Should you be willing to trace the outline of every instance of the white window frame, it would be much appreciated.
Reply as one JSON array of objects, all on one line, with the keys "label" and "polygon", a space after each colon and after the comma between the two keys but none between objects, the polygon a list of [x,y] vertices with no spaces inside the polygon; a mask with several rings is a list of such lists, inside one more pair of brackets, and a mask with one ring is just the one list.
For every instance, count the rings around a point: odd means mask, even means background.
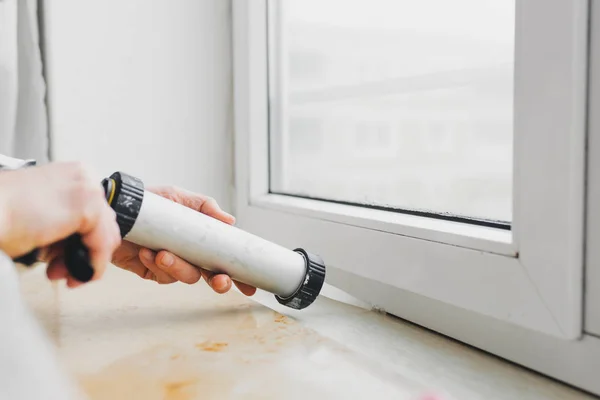
[{"label": "white window frame", "polygon": [[[233,0],[234,10],[235,210],[239,226],[263,237],[289,247],[303,247],[322,256],[328,267],[328,281],[390,312],[575,384],[600,393],[600,385],[584,368],[600,365],[591,356],[600,357],[600,340],[584,335],[582,317],[584,232],[588,30],[589,0],[517,0],[515,62],[513,220],[511,232],[467,224],[273,194],[269,193],[269,161],[267,4],[265,0]],[[571,365],[559,366],[544,361],[542,344],[552,343],[552,349]],[[495,342],[485,343],[459,327],[452,326],[452,318],[459,318],[465,326],[473,325]],[[430,316],[446,310],[444,322],[416,315],[417,304],[426,304]],[[532,351],[513,352],[511,340],[526,337]],[[413,300],[415,306],[397,304],[400,298]],[[386,287],[386,297],[372,291]]]},{"label": "white window frame", "polygon": [[[585,305],[585,322],[584,329],[587,333],[592,334],[600,338],[600,40],[593,40],[600,37],[600,24],[595,23],[590,30],[591,43],[589,67],[590,69],[588,135],[587,186],[586,248]],[[592,21],[600,21],[600,7],[592,7]]]}]

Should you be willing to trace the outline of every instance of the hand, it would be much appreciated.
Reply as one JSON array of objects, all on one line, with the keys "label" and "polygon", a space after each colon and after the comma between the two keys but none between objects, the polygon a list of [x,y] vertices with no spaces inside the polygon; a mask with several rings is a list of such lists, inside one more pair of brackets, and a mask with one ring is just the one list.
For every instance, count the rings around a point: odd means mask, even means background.
[{"label": "hand", "polygon": [[35,248],[41,248],[41,259],[49,262],[47,272],[49,279],[66,279],[68,287],[74,287],[82,284],[69,275],[64,264],[62,240],[74,233],[81,233],[83,242],[89,250],[91,262],[95,270],[93,280],[100,279],[114,251],[120,245],[121,239],[113,210],[108,206],[99,180],[94,178],[80,163],[55,163],[44,166],[0,173],[0,249],[12,258],[26,254]]},{"label": "hand", "polygon": [[[161,284],[168,284],[179,281],[189,284],[193,284],[203,278],[216,293],[224,293],[230,290],[232,286],[232,279],[226,274],[215,274],[198,266],[192,265],[171,253],[163,250],[157,253],[124,240],[113,256],[113,264],[119,267],[130,271],[145,279],[153,280]],[[214,199],[178,188],[168,187],[149,188],[148,190],[192,209],[232,225],[235,221],[234,217],[222,211]],[[250,296],[255,293],[256,288],[234,281],[239,290],[246,295]]]}]

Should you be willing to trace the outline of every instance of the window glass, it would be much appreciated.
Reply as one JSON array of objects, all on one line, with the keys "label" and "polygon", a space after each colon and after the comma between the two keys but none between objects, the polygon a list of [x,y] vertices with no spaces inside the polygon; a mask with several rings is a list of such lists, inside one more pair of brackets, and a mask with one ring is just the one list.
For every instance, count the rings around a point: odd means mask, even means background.
[{"label": "window glass", "polygon": [[271,161],[271,191],[315,198],[510,222],[512,214],[513,57],[514,47],[515,0],[269,0],[269,57]]}]

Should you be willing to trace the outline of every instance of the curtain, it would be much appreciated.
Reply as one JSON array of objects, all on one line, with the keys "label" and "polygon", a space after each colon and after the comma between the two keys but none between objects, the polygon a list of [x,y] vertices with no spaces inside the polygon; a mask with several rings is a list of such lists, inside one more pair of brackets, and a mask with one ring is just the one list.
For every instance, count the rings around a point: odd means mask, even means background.
[{"label": "curtain", "polygon": [[37,13],[37,0],[0,0],[0,154],[21,158],[35,158],[40,164],[48,160],[49,148],[47,114],[45,102],[46,87],[43,72]]}]

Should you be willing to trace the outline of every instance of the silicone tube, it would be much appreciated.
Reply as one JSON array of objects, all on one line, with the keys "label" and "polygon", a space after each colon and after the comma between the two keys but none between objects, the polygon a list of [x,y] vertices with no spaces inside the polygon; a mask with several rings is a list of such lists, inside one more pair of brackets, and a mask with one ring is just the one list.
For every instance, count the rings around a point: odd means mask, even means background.
[{"label": "silicone tube", "polygon": [[131,230],[125,237],[126,240],[154,250],[167,250],[193,264],[214,272],[227,274],[233,279],[259,288],[282,297],[292,296],[302,284],[306,275],[306,261],[303,255],[251,234],[147,191],[144,191],[143,201],[139,213]]}]

